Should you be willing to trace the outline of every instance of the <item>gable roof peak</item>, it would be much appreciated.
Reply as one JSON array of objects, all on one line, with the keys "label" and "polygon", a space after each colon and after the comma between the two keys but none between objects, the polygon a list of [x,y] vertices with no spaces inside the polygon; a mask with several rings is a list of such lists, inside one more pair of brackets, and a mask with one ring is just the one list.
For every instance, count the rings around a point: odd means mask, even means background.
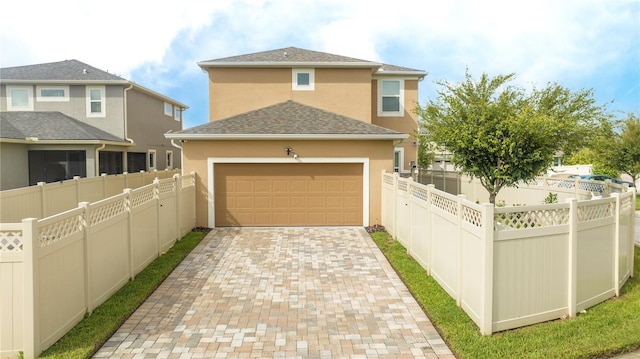
[{"label": "gable roof peak", "polygon": [[0,77],[4,82],[12,80],[25,81],[96,81],[119,82],[128,82],[127,80],[119,76],[97,68],[75,59],[61,61],[21,66],[0,68]]}]

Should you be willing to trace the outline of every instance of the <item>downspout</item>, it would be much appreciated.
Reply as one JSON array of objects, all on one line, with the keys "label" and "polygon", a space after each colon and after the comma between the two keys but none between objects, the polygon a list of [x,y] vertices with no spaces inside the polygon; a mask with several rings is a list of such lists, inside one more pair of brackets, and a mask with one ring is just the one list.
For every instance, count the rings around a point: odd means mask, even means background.
[{"label": "downspout", "polygon": [[[183,151],[183,147],[175,143],[175,139],[171,139],[171,145],[176,148],[180,150],[180,157],[181,155],[180,161],[181,159],[180,164],[181,171],[183,174],[182,169],[184,166],[184,161],[183,163],[184,158],[183,157],[184,153]],[[185,141],[183,140],[178,140],[182,143]],[[167,132],[168,133],[172,132],[171,131],[171,130]],[[175,168],[175,167],[176,166],[172,167]]]},{"label": "downspout", "polygon": [[[127,91],[128,91],[133,88],[133,84],[129,84],[131,85],[129,87],[124,89],[123,104],[123,109],[124,131],[124,139],[132,144],[134,144],[134,140],[129,138],[128,137],[128,127],[127,104]],[[129,157],[125,155],[123,159],[123,170],[128,168],[128,162],[127,157]],[[128,152],[128,149],[125,149],[125,153]]]},{"label": "downspout", "polygon": [[96,147],[95,152],[94,162],[95,166],[95,176],[98,177],[100,176],[99,169],[99,151],[103,150],[106,146],[107,145],[103,143],[100,147]]}]

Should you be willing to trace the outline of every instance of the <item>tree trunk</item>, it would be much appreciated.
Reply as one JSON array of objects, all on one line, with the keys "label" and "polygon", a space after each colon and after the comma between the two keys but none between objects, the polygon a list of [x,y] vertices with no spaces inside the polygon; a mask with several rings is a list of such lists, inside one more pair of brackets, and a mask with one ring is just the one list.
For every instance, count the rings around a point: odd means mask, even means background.
[{"label": "tree trunk", "polygon": [[495,206],[495,201],[497,193],[493,191],[490,191],[489,194],[489,202]]}]

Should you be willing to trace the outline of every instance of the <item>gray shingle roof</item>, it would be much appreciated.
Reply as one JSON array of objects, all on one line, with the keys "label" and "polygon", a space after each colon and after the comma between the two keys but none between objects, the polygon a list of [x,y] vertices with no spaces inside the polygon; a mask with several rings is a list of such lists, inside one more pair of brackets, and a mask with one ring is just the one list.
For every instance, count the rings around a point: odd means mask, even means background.
[{"label": "gray shingle roof", "polygon": [[321,136],[350,136],[357,137],[361,136],[376,137],[399,136],[403,138],[404,134],[341,115],[292,101],[281,103],[205,124],[170,134],[168,138],[185,138],[209,135],[220,137],[228,136],[233,137],[259,135],[286,135],[306,135],[306,137]]},{"label": "gray shingle roof", "polygon": [[28,137],[34,137],[40,140],[55,140],[98,141],[103,141],[128,143],[127,141],[88,124],[82,122],[58,112],[40,112],[23,111],[19,112],[0,112],[0,138],[9,139],[18,139],[23,140]]},{"label": "gray shingle roof", "polygon": [[379,68],[383,71],[404,72],[421,75],[425,71],[410,68],[386,64],[322,52],[303,49],[294,47],[285,48],[241,55],[203,61],[198,63],[201,67],[216,66],[249,66],[253,65],[268,66],[285,66],[289,64],[298,66],[306,64],[313,66],[323,65],[327,67],[332,66],[353,66]]},{"label": "gray shingle roof", "polygon": [[204,62],[212,62],[229,63],[236,62],[240,63],[251,62],[273,62],[294,63],[303,62],[350,63],[368,63],[372,66],[378,66],[379,63],[348,57],[326,53],[292,47],[285,48],[260,52],[236,56],[222,58],[210,60]]},{"label": "gray shingle roof", "polygon": [[66,61],[11,67],[0,68],[0,77],[1,81],[18,80],[51,81],[59,80],[64,81],[128,81],[120,77],[76,60],[64,60]]}]

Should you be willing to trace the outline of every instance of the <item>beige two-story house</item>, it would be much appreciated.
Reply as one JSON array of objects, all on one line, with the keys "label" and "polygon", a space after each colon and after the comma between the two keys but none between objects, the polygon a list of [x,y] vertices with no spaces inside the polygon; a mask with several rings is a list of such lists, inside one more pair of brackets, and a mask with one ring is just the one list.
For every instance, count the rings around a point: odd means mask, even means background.
[{"label": "beige two-story house", "polygon": [[164,137],[165,132],[182,130],[182,112],[189,107],[177,101],[130,81],[77,60],[68,60],[59,62],[0,68],[0,189],[5,190],[45,182],[60,181],[74,176],[91,177],[105,173],[110,174],[178,168],[182,165],[180,148],[172,145],[171,141]]},{"label": "beige two-story house", "polygon": [[427,75],[424,71],[325,53],[291,47],[200,62],[199,66],[209,75],[209,123],[167,135],[170,139],[182,141],[185,172],[195,171],[198,177],[197,224],[201,226],[244,226],[367,225],[380,223],[381,210],[380,197],[382,171],[409,172],[416,161],[417,145],[411,136],[418,126],[414,109],[418,100],[418,82]]}]

